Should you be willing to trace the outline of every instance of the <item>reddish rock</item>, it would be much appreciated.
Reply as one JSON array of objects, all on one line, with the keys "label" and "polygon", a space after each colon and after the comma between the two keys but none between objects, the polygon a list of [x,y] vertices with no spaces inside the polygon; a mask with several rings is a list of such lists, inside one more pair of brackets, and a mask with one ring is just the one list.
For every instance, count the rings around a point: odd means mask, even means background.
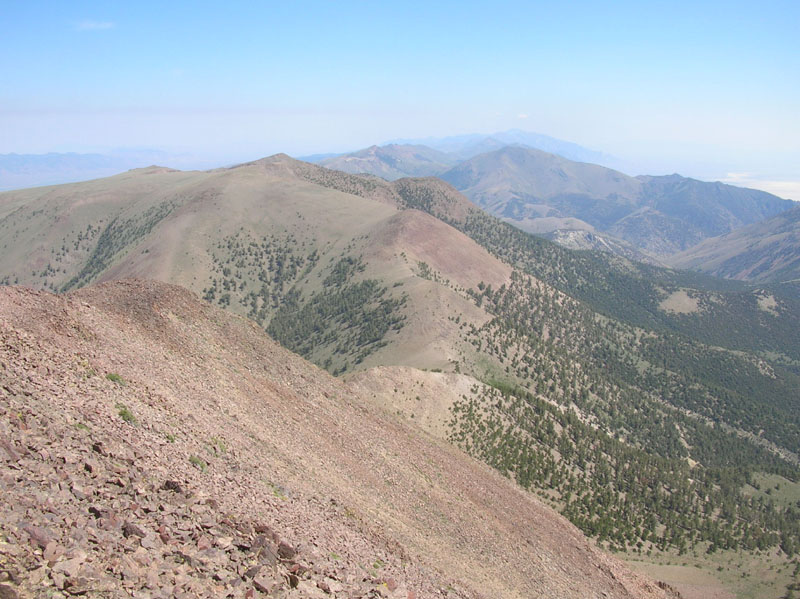
[{"label": "reddish rock", "polygon": [[60,572],[71,578],[73,578],[77,576],[82,564],[85,560],[81,557],[74,558],[59,562],[52,568],[53,572]]},{"label": "reddish rock", "polygon": [[220,537],[214,541],[217,547],[222,550],[226,550],[232,547],[233,543],[233,537]]},{"label": "reddish rock", "polygon": [[327,594],[317,586],[305,581],[300,581],[297,587],[297,593],[304,599],[325,599]]},{"label": "reddish rock", "polygon": [[50,541],[45,548],[43,556],[45,561],[52,562],[58,558],[59,556],[63,554],[63,548],[59,544],[54,541]]},{"label": "reddish rock", "polygon": [[212,547],[212,542],[207,536],[203,535],[198,539],[197,544],[197,548],[200,552],[208,549]]},{"label": "reddish rock", "polygon": [[44,550],[52,539],[52,535],[49,531],[42,527],[34,526],[30,524],[26,524],[22,526],[22,530],[28,534],[32,542],[36,544],[40,548]]},{"label": "reddish rock", "polygon": [[278,546],[277,551],[280,558],[284,560],[290,560],[294,558],[297,553],[295,549],[290,545],[284,541],[281,541]]},{"label": "reddish rock", "polygon": [[158,571],[152,569],[147,572],[146,579],[146,586],[151,589],[156,590],[159,586],[159,580]]},{"label": "reddish rock", "polygon": [[122,530],[125,537],[137,536],[142,538],[146,536],[146,532],[142,528],[135,524],[129,521],[125,521],[122,527]]},{"label": "reddish rock", "polygon": [[90,589],[90,582],[85,578],[81,577],[76,579],[70,579],[65,581],[64,590],[71,595],[76,596],[81,596],[87,594]]},{"label": "reddish rock", "polygon": [[278,542],[279,538],[278,535],[267,525],[262,523],[254,525],[254,532],[265,535],[274,542]]},{"label": "reddish rock", "polygon": [[0,436],[0,446],[4,451],[10,461],[15,462],[19,461],[20,457],[19,453],[15,449],[8,440],[4,437]]},{"label": "reddish rock", "polygon": [[19,599],[19,595],[15,589],[8,585],[0,584],[0,599]]},{"label": "reddish rock", "polygon": [[51,571],[50,576],[53,583],[55,587],[59,589],[63,589],[66,581],[66,576],[59,572]]},{"label": "reddish rock", "polygon": [[276,566],[279,560],[277,547],[268,539],[263,534],[255,539],[251,545],[252,551],[256,554],[257,558],[271,566]]},{"label": "reddish rock", "polygon": [[263,567],[253,579],[253,585],[256,590],[265,593],[270,593],[279,584],[276,580],[269,569]]},{"label": "reddish rock", "polygon": [[103,443],[98,441],[99,442],[95,442],[92,446],[93,451],[94,451],[102,456],[107,456],[109,455]]},{"label": "reddish rock", "polygon": [[[361,495],[352,491],[353,513],[331,499],[326,488],[339,495],[334,481],[363,481],[357,470],[330,459],[330,469],[344,469],[322,485],[297,482],[298,494],[290,500],[275,495],[266,481],[301,473],[312,478],[318,459],[338,456],[317,454],[288,436],[325,422],[320,447],[329,452],[340,445],[369,453],[371,444],[349,443],[382,423],[364,406],[351,415],[348,400],[315,405],[304,400],[322,395],[313,387],[321,381],[336,399],[350,393],[320,370],[308,370],[306,379],[291,379],[292,391],[269,373],[287,360],[300,360],[268,344],[261,329],[242,320],[224,320],[224,335],[202,315],[208,309],[180,290],[142,282],[121,284],[123,292],[116,296],[116,284],[78,292],[92,296],[99,307],[76,313],[76,298],[0,287],[0,435],[9,445],[0,449],[0,599],[32,599],[46,596],[129,597],[152,599],[211,597],[256,599],[270,597],[385,597],[409,599],[438,596],[445,583],[433,567],[422,569],[415,563],[412,520],[409,553],[389,549],[397,539],[358,514],[368,513]],[[229,451],[203,476],[187,460],[215,435],[229,439]],[[623,598],[664,599],[649,593],[612,593],[624,578],[603,570],[595,593]],[[124,371],[128,385],[107,385],[101,376],[86,376],[80,366],[88,355],[96,372]],[[361,564],[373,563],[380,556],[398,581],[365,578]],[[77,319],[87,332],[65,339],[51,323],[61,323],[62,314]],[[118,402],[129,405],[142,424],[124,427],[113,406]],[[517,562],[481,541],[478,545],[501,569]],[[401,458],[418,453],[393,445],[393,435],[378,440]],[[457,514],[471,541],[479,539],[467,514]],[[384,490],[396,503],[404,502],[400,485]],[[28,314],[3,300],[14,297],[35,310]],[[328,445],[330,419],[337,422],[335,443]],[[586,597],[575,593],[532,594],[528,596]],[[173,447],[165,444],[163,435],[179,433]],[[75,430],[76,421],[92,425],[89,432]],[[44,311],[44,305],[58,306],[58,317]],[[282,541],[268,521],[297,546]],[[356,418],[357,434],[353,436],[349,418]],[[399,515],[388,508],[386,523]],[[22,414],[27,424],[25,432],[18,425]],[[574,534],[556,526],[572,542]],[[201,332],[202,346],[191,340]],[[71,322],[65,330],[79,331]]]},{"label": "reddish rock", "polygon": [[92,459],[87,459],[84,463],[84,470],[96,477],[100,471],[100,467],[99,462]]},{"label": "reddish rock", "polygon": [[172,480],[168,480],[163,484],[162,489],[176,493],[183,494],[183,488],[179,482]]},{"label": "reddish rock", "polygon": [[294,563],[288,569],[289,573],[295,574],[301,577],[310,571],[308,567],[302,564]]}]

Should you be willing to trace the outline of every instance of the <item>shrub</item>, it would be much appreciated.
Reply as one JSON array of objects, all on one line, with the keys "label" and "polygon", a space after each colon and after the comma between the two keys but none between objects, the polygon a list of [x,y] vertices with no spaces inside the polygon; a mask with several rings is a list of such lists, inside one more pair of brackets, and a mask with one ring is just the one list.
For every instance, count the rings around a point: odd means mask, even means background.
[{"label": "shrub", "polygon": [[127,383],[125,381],[119,374],[115,373],[109,373],[105,375],[107,379],[113,382],[123,386]]},{"label": "shrub", "polygon": [[137,424],[137,419],[127,406],[119,402],[116,406],[118,410],[118,415],[126,422],[133,425]]},{"label": "shrub", "polygon": [[191,455],[189,458],[190,463],[200,470],[200,471],[204,473],[207,468],[208,464],[201,458],[195,455]]}]

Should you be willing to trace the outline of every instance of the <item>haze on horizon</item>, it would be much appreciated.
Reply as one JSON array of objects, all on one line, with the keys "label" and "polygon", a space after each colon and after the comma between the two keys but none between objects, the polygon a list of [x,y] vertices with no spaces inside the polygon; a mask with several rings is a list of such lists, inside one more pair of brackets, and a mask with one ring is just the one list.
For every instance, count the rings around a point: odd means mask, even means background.
[{"label": "haze on horizon", "polygon": [[541,2],[475,2],[337,3],[154,3],[119,4],[46,2],[6,5],[0,27],[0,64],[4,82],[0,94],[0,153],[100,152],[115,148],[153,148],[222,164],[283,152],[295,155],[349,151],[391,139],[483,133],[516,128],[542,133],[620,157],[635,171],[659,174],[675,172],[703,179],[721,179],[800,200],[800,6],[792,1],[675,3],[577,2],[562,6]]}]

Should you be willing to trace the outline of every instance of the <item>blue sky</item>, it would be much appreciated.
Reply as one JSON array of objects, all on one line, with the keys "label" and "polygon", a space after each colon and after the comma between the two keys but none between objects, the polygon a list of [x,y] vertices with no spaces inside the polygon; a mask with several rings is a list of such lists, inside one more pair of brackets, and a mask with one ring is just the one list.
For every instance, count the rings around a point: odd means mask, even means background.
[{"label": "blue sky", "polygon": [[437,2],[191,2],[3,2],[0,9],[0,152],[93,151],[119,147],[159,148],[223,161],[255,158],[280,151],[296,155],[354,149],[393,138],[436,136],[519,128],[551,135],[620,156],[650,172],[678,172],[706,178],[738,177],[776,181],[800,181],[800,2],[789,2]]}]

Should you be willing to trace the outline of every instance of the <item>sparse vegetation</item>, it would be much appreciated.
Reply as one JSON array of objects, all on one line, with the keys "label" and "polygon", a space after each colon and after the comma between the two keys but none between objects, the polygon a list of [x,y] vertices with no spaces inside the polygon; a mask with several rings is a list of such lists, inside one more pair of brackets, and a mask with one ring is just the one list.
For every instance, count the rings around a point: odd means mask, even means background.
[{"label": "sparse vegetation", "polygon": [[289,494],[286,488],[279,484],[268,481],[267,484],[271,489],[274,496],[282,500],[287,500],[289,495]]},{"label": "sparse vegetation", "polygon": [[207,462],[198,456],[193,454],[189,456],[189,461],[191,464],[202,472],[204,472],[207,470],[208,466]]},{"label": "sparse vegetation", "polygon": [[100,235],[90,256],[79,273],[69,280],[62,286],[61,291],[65,291],[85,285],[92,281],[102,272],[123,252],[131,248],[149,234],[155,226],[170,214],[175,207],[174,203],[166,202],[148,209],[137,216],[129,218],[114,218],[105,228]]},{"label": "sparse vegetation", "polygon": [[306,357],[318,356],[320,348],[332,348],[323,366],[332,371],[334,375],[344,372],[352,364],[360,364],[370,353],[387,344],[384,338],[390,331],[402,328],[406,317],[399,312],[405,304],[407,296],[403,295],[399,298],[388,296],[386,287],[380,285],[379,281],[372,279],[353,282],[354,275],[364,270],[361,261],[343,257],[333,267],[323,283],[323,290],[305,298],[296,287],[289,291],[266,331],[277,340],[290,349]]},{"label": "sparse vegetation", "polygon": [[211,451],[214,455],[219,456],[224,455],[227,451],[227,447],[224,441],[217,437],[211,437],[210,441]]},{"label": "sparse vegetation", "polygon": [[[267,226],[247,222],[237,230],[221,226],[191,260],[210,262],[210,270],[190,273],[207,301],[250,317],[285,346],[338,375],[375,361],[374,354],[385,347],[386,362],[403,362],[389,347],[414,311],[419,287],[450,293],[445,302],[473,300],[474,319],[465,312],[447,314],[446,331],[459,330],[460,337],[445,340],[465,350],[429,364],[482,379],[492,388],[464,397],[453,406],[450,439],[553,505],[606,549],[637,556],[674,554],[694,567],[693,554],[710,559],[732,551],[798,553],[800,509],[796,495],[800,472],[792,454],[800,445],[800,301],[791,285],[766,289],[633,263],[615,256],[571,251],[526,234],[479,211],[449,211],[459,200],[433,185],[407,180],[393,184],[309,168],[300,177],[366,198],[378,191],[402,207],[424,210],[454,226],[516,270],[504,286],[482,283],[468,291],[451,284],[443,266],[420,252],[391,247],[392,258],[403,257],[399,281],[367,261],[376,240],[366,236],[317,239],[305,214]],[[85,286],[126,256],[140,258],[144,242],[182,199],[111,216],[65,233],[36,266],[28,265],[22,274],[51,289]],[[205,438],[199,453],[209,461],[233,459],[223,438]],[[420,395],[411,394],[418,405],[408,416],[416,424],[426,412]],[[118,403],[118,414],[126,423],[137,424],[130,409]],[[79,378],[96,376],[87,361],[76,368]],[[118,373],[106,373],[105,378],[120,386],[128,384]],[[30,219],[28,208],[3,224]],[[286,498],[285,490],[270,483],[274,496]],[[18,280],[17,273],[5,274],[4,285]],[[193,455],[199,470],[209,464]],[[664,298],[682,299],[680,309]],[[414,325],[431,325],[424,315]]]},{"label": "sparse vegetation", "polygon": [[127,423],[133,425],[137,425],[137,419],[129,408],[125,404],[119,403],[115,405],[117,407],[119,417]]},{"label": "sparse vegetation", "polygon": [[106,379],[115,383],[122,386],[126,385],[126,381],[119,374],[115,373],[106,373]]}]

